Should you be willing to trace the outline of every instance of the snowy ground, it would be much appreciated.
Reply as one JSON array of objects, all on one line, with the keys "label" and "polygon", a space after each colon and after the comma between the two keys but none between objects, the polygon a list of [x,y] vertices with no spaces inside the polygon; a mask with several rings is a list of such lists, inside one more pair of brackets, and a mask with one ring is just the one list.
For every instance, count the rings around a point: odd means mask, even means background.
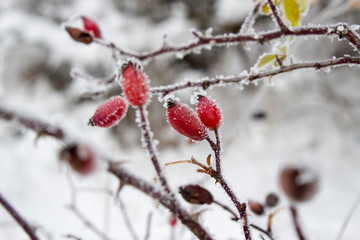
[{"label": "snowy ground", "polygon": [[[295,72],[274,77],[272,86],[265,82],[260,82],[258,87],[251,85],[242,90],[232,86],[211,89],[207,92],[223,107],[224,125],[221,130],[223,146],[223,169],[225,176],[241,201],[254,200],[262,201],[267,193],[274,191],[281,195],[280,212],[274,217],[273,230],[275,239],[296,239],[288,208],[289,203],[278,187],[278,172],[283,165],[290,162],[302,162],[312,166],[320,175],[320,190],[312,201],[299,205],[300,222],[308,239],[336,239],[344,221],[360,193],[360,127],[358,67],[335,68],[330,72],[308,70]],[[57,88],[57,84],[67,78],[70,69],[75,68],[102,76],[110,74],[113,69],[111,53],[98,46],[86,46],[72,41],[61,27],[60,23],[80,14],[90,16],[98,21],[105,36],[128,49],[148,50],[160,47],[163,35],[167,33],[170,43],[179,44],[193,39],[189,30],[197,26],[185,17],[185,7],[180,3],[173,6],[168,20],[153,23],[145,17],[141,18],[116,10],[114,1],[67,1],[67,5],[60,1],[4,1],[0,2],[0,102],[19,111],[63,127],[74,136],[90,143],[98,150],[115,159],[128,161],[127,169],[151,182],[155,175],[151,164],[139,140],[140,130],[135,127],[134,112],[130,111],[124,120],[115,129],[98,129],[85,126],[84,122],[103,99],[91,101],[78,101],[77,94],[84,86],[82,82]],[[58,152],[62,144],[46,136],[36,141],[35,133],[11,123],[0,120],[0,191],[30,223],[37,227],[41,239],[65,239],[65,235],[70,234],[89,240],[99,238],[82,223],[67,207],[71,201],[70,179],[78,188],[97,189],[96,191],[78,191],[77,200],[79,209],[103,232],[111,238],[124,240],[133,239],[129,233],[117,202],[101,190],[109,189],[115,193],[118,181],[104,170],[105,166],[99,165],[96,173],[90,177],[79,177],[58,161]],[[131,188],[124,188],[121,196],[139,239],[144,239],[148,216],[152,212],[151,239],[170,239],[171,234],[177,239],[192,239],[192,235],[179,225],[172,229],[168,223],[170,214],[153,200]],[[203,162],[211,150],[205,142],[189,144],[184,137],[178,135],[167,125],[162,105],[154,96],[150,105],[150,119],[156,139],[160,140],[159,148],[161,163],[187,159],[192,156]],[[180,81],[185,78],[196,79],[205,75],[236,74],[249,67],[234,48],[222,48],[224,53],[211,70],[188,69],[175,76],[177,69],[166,69],[168,63],[177,59],[172,55],[158,58],[145,67],[154,86]],[[216,206],[205,206],[198,208],[182,202],[191,211],[206,210],[200,217],[200,221],[218,239],[241,239],[242,233],[238,225],[230,220],[228,215]],[[219,201],[231,205],[229,200],[213,180],[196,172],[195,167],[188,165],[175,165],[164,168],[174,192],[181,184],[198,183],[208,188]],[[252,6],[252,0],[227,0],[217,2],[213,27],[241,21]],[[302,39],[293,45],[293,54],[299,59],[324,59],[347,50],[334,43],[335,50],[330,40],[321,45],[313,39],[306,42]],[[28,238],[4,209],[0,206],[0,239],[20,240]],[[343,239],[354,240],[359,238],[360,212],[358,207],[347,227]],[[265,110],[268,116],[265,120],[254,121],[250,115],[259,110]],[[250,215],[250,221],[265,227],[267,218]],[[253,50],[246,54],[252,64],[256,61],[259,51]],[[178,95],[183,101],[188,102],[190,91],[186,91]],[[253,231],[254,239],[261,239],[257,231]],[[343,20],[352,22],[351,14]],[[111,94],[118,94],[116,87]]]}]

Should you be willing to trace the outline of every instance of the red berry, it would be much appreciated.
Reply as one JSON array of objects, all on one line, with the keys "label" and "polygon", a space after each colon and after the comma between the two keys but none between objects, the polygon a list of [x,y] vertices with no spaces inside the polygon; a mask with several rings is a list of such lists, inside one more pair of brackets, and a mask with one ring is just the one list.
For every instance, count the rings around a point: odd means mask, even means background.
[{"label": "red berry", "polygon": [[88,145],[76,144],[69,144],[63,148],[60,152],[60,159],[67,162],[71,167],[74,171],[78,172],[79,174],[86,175],[90,174],[95,168],[95,155],[94,153]]},{"label": "red berry", "polygon": [[124,94],[129,103],[134,107],[140,106],[145,104],[148,102],[150,93],[149,88],[149,83],[147,77],[143,72],[140,66],[130,61],[122,66],[122,75],[121,82]]},{"label": "red berry", "polygon": [[194,111],[185,104],[179,103],[169,99],[168,103],[167,114],[167,119],[170,124],[176,131],[185,136],[193,140],[200,141],[204,140],[207,136],[207,131],[205,127],[200,120]]},{"label": "red berry", "polygon": [[96,110],[94,114],[89,120],[88,124],[92,126],[103,127],[108,128],[106,127],[111,127],[119,123],[119,122],[125,115],[127,110],[127,106],[128,106],[124,98],[119,96],[116,96],[111,98],[99,106]]},{"label": "red berry", "polygon": [[90,19],[90,18],[83,16],[81,18],[83,22],[84,28],[87,31],[91,33],[92,33],[95,38],[102,38],[100,29],[97,24],[97,23]]},{"label": "red berry", "polygon": [[198,115],[203,124],[208,128],[214,130],[212,129],[217,129],[221,126],[222,122],[222,116],[221,111],[218,105],[212,100],[205,96],[199,96],[199,97],[196,109]]}]

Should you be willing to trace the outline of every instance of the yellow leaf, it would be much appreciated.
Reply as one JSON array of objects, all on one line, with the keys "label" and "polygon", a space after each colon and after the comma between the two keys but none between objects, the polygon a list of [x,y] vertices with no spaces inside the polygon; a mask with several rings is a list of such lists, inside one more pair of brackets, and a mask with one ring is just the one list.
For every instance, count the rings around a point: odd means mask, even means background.
[{"label": "yellow leaf", "polygon": [[269,7],[268,3],[266,3],[262,6],[261,11],[261,13],[264,14],[270,14],[270,5]]},{"label": "yellow leaf", "polygon": [[256,65],[257,68],[260,68],[270,63],[276,59],[276,54],[265,54],[261,56],[258,61]]},{"label": "yellow leaf", "polygon": [[296,0],[282,0],[281,4],[284,12],[285,17],[291,25],[292,26],[298,26],[300,21],[300,6]]},{"label": "yellow leaf", "polygon": [[297,0],[298,4],[299,4],[300,12],[306,12],[308,8],[309,5],[308,4],[309,1],[307,0]]},{"label": "yellow leaf", "polygon": [[287,46],[285,45],[280,45],[276,48],[278,48],[278,50],[281,50],[279,51],[285,55],[287,51]]}]

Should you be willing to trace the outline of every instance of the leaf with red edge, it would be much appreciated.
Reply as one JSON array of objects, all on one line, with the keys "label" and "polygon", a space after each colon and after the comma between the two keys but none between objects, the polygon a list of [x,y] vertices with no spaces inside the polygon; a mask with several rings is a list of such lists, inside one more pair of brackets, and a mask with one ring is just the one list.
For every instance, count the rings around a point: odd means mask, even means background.
[{"label": "leaf with red edge", "polygon": [[78,42],[84,43],[85,44],[89,44],[93,41],[93,37],[87,32],[77,28],[69,27],[65,27],[66,31],[68,32],[72,39]]},{"label": "leaf with red edge", "polygon": [[81,18],[83,22],[84,28],[84,29],[92,34],[96,38],[100,38],[102,37],[100,29],[97,23],[91,19],[87,17],[83,16]]}]

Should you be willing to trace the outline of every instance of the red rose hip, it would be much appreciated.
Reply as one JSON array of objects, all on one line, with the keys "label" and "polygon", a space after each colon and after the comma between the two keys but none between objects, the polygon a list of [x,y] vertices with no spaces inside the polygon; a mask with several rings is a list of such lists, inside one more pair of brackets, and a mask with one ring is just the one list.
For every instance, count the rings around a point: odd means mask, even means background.
[{"label": "red rose hip", "polygon": [[217,129],[221,126],[222,122],[222,114],[220,109],[218,105],[211,99],[205,96],[199,95],[198,97],[198,101],[196,109],[197,114],[199,117],[202,123],[208,128],[212,130]]},{"label": "red rose hip", "polygon": [[90,19],[90,18],[83,16],[81,18],[83,22],[84,28],[87,31],[91,33],[92,33],[95,38],[102,38],[100,29],[97,24],[97,23]]},{"label": "red rose hip", "polygon": [[92,126],[102,127],[106,128],[111,127],[119,123],[119,122],[125,115],[127,110],[127,106],[128,106],[124,98],[119,96],[116,96],[111,98],[99,106],[96,110],[93,116],[89,119],[88,124]]},{"label": "red rose hip", "polygon": [[167,119],[169,123],[176,131],[185,136],[193,140],[200,141],[204,140],[207,136],[207,131],[205,126],[200,120],[194,111],[185,104],[179,103],[172,99],[167,102],[168,107],[167,110]]},{"label": "red rose hip", "polygon": [[69,144],[63,148],[60,152],[60,159],[66,162],[70,165],[73,170],[82,175],[88,175],[94,171],[96,166],[95,161],[95,155],[94,153],[88,145],[83,144],[79,144],[71,143],[73,144]]},{"label": "red rose hip", "polygon": [[136,107],[147,104],[149,97],[150,93],[149,88],[149,82],[147,77],[144,73],[139,65],[133,62],[129,61],[123,65],[121,71],[122,71],[121,82],[124,94],[129,103],[134,107]]}]

